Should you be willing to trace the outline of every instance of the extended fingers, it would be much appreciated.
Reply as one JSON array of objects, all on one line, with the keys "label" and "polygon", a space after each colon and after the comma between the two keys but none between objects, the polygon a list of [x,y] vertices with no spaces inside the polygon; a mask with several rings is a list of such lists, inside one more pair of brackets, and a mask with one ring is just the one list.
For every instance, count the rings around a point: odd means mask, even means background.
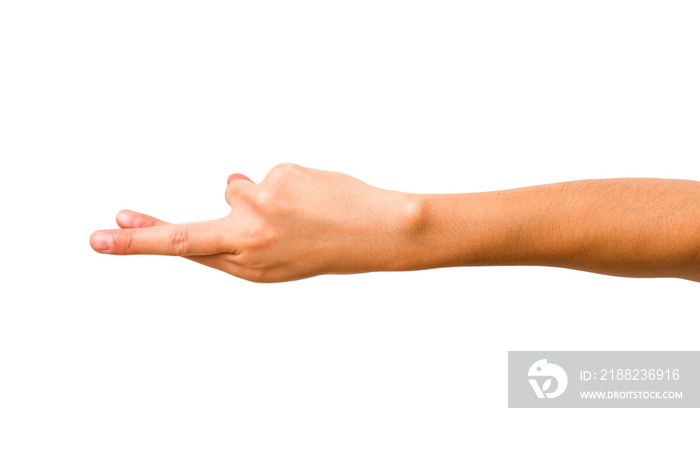
[{"label": "extended fingers", "polygon": [[[179,256],[216,254],[224,252],[233,252],[235,249],[232,243],[226,236],[223,223],[219,220],[179,224],[162,224],[143,228],[126,226],[130,220],[126,220],[125,227],[131,229],[95,231],[90,239],[91,245],[95,251],[108,254],[124,255],[137,254],[172,255]],[[159,221],[151,217],[153,222]],[[133,224],[137,224],[138,218]]]},{"label": "extended fingers", "polygon": [[[230,235],[229,225],[223,219],[210,221],[180,224],[172,224],[144,214],[126,210],[118,213],[116,221],[121,230],[100,230],[93,233],[90,238],[91,247],[97,252],[114,255],[146,254],[183,256],[200,263],[238,276],[243,273],[237,260],[238,244]],[[230,204],[232,200],[256,185],[245,175],[236,173],[228,176],[226,196]]]},{"label": "extended fingers", "polygon": [[[128,229],[135,228],[145,228],[171,224],[152,216],[145,214],[128,210],[122,210],[117,214],[116,219],[118,225],[122,228]],[[232,274],[236,275],[237,266],[232,259],[234,256],[229,253],[220,253],[222,254],[204,255],[198,255],[186,256],[185,258],[206,266],[213,268]]]},{"label": "extended fingers", "polygon": [[128,210],[122,210],[117,214],[116,219],[117,224],[122,228],[132,229],[133,228],[142,228],[166,225],[170,225],[170,223],[148,215],[141,213]]}]

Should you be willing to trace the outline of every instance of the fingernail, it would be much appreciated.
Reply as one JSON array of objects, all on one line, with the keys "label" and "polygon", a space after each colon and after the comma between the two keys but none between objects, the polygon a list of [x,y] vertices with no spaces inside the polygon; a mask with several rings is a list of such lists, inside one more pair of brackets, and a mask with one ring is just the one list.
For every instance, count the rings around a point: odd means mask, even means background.
[{"label": "fingernail", "polygon": [[90,243],[94,250],[98,252],[106,252],[110,250],[113,246],[114,241],[112,235],[108,233],[104,232],[94,232],[90,239]]},{"label": "fingernail", "polygon": [[137,216],[133,212],[126,210],[121,210],[117,215],[117,222],[122,225],[130,227],[136,227]]},{"label": "fingernail", "polygon": [[248,177],[242,174],[238,173],[233,173],[235,174],[230,175],[227,180],[227,185],[234,181],[241,179],[243,179],[247,181],[252,182]]}]

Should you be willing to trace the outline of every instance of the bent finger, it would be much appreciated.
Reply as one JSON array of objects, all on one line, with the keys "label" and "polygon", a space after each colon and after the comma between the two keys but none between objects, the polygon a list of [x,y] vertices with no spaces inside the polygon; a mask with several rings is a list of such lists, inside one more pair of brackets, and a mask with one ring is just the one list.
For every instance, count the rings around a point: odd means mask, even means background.
[{"label": "bent finger", "polygon": [[227,180],[227,185],[236,180],[245,180],[249,182],[254,183],[251,179],[244,175],[239,173],[234,173],[229,176]]},{"label": "bent finger", "polygon": [[235,173],[230,175],[227,181],[227,186],[225,190],[225,201],[233,208],[239,198],[244,197],[257,185],[248,178],[241,174]]}]

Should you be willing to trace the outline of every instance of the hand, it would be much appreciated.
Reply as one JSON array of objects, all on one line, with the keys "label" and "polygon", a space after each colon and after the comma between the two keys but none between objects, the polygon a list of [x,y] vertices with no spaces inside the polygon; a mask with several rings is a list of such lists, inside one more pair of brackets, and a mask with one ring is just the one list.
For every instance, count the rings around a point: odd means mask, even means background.
[{"label": "hand", "polygon": [[344,174],[310,169],[291,164],[282,164],[273,168],[261,183],[256,184],[243,175],[235,174],[229,177],[225,197],[232,210],[228,216],[217,220],[180,224],[170,224],[151,216],[131,211],[120,211],[116,217],[121,230],[101,230],[93,233],[89,241],[96,252],[116,255],[149,254],[183,256],[202,264],[251,281],[262,282],[288,281],[328,273],[353,273],[377,270],[401,269],[401,246],[410,239],[417,212],[413,195],[375,188]]}]

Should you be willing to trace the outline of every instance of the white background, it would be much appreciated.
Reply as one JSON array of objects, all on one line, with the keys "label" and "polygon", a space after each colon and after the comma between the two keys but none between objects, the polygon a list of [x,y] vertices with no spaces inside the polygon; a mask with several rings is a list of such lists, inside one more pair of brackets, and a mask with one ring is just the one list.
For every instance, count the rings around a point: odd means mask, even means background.
[{"label": "white background", "polygon": [[0,3],[0,129],[3,272],[0,317],[0,465],[452,465],[469,463],[566,464],[697,464],[696,410],[508,410],[506,374],[507,350],[698,350],[698,283],[667,279],[626,279],[548,268],[474,268],[324,277],[276,285],[252,284],[178,258],[102,256],[93,252],[87,242],[92,230],[115,227],[114,214],[125,207],[177,222],[217,218],[229,212],[223,196],[227,175],[239,171],[258,181],[279,161],[344,172],[381,187],[416,192],[482,191],[585,178],[640,176],[700,179],[700,10],[696,2],[544,1],[531,2],[361,1],[346,2],[8,1]]}]

